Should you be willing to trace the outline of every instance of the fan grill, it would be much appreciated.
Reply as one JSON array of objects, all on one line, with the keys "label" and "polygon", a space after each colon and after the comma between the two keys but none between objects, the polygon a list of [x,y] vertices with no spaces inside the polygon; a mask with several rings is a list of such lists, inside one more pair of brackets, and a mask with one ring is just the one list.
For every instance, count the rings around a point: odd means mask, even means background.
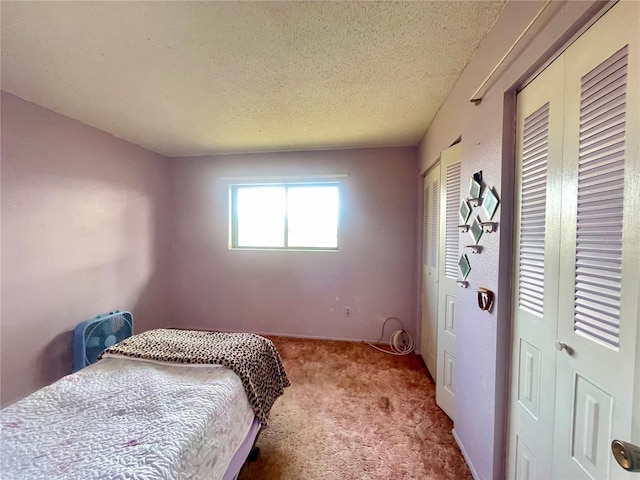
[{"label": "fan grill", "polygon": [[74,332],[74,372],[97,361],[97,357],[107,348],[118,342],[123,340],[133,334],[133,316],[128,312],[120,312],[116,311],[105,315],[100,316],[91,321],[82,322]]}]

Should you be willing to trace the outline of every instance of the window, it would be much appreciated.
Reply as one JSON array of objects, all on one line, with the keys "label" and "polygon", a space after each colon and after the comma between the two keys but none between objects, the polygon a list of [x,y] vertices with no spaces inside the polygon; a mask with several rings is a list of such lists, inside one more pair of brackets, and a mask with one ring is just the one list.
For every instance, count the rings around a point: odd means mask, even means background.
[{"label": "window", "polygon": [[245,248],[331,250],[338,250],[339,204],[339,185],[335,183],[315,184],[241,185],[232,185],[230,190],[231,198],[231,248]]}]

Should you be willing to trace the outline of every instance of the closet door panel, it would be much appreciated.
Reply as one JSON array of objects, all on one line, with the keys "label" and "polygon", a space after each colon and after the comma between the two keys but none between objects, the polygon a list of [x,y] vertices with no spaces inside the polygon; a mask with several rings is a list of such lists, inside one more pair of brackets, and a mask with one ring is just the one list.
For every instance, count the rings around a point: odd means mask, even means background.
[{"label": "closet door panel", "polygon": [[518,179],[516,202],[515,236],[513,341],[512,345],[509,432],[508,478],[527,479],[551,479],[551,467],[554,419],[556,350],[554,345],[556,333],[558,298],[558,275],[563,122],[563,90],[556,88],[564,79],[563,59],[559,58],[517,95],[517,114],[516,174]]},{"label": "closet door panel", "polygon": [[422,290],[422,301],[421,346],[421,354],[433,379],[436,380],[438,357],[437,347],[438,325],[438,283],[439,267],[438,262],[439,216],[439,197],[440,165],[438,164],[430,170],[424,178],[423,193],[423,251],[421,268],[423,277]]},{"label": "closet door panel", "polygon": [[461,144],[457,144],[443,151],[441,155],[440,226],[439,286],[438,303],[438,363],[436,387],[436,402],[451,419],[455,421],[455,372],[456,350],[456,332],[455,325],[457,293],[459,288],[456,281],[459,275],[458,271],[459,251],[459,231],[458,226],[460,222],[458,210],[460,206]]},{"label": "closet door panel", "polygon": [[634,415],[634,374],[639,360],[637,339],[638,313],[639,230],[637,224],[640,193],[638,166],[638,149],[640,101],[638,97],[638,81],[640,6],[637,2],[619,2],[565,52],[565,130],[560,278],[560,296],[565,300],[559,304],[558,340],[559,344],[555,435],[554,478],[592,479],[607,478],[624,479],[632,477],[615,463],[609,447],[613,438],[631,441],[633,421],[638,421],[639,412]]}]

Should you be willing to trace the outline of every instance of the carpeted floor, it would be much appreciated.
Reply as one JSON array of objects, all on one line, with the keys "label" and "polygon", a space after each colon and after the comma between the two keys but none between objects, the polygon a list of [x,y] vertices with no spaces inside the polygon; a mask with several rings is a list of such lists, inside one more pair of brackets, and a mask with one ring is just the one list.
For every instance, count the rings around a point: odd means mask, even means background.
[{"label": "carpeted floor", "polygon": [[340,479],[399,480],[472,479],[471,475],[451,434],[452,423],[435,404],[435,387],[421,359],[417,355],[394,356],[381,353],[366,345],[357,343],[271,337],[279,350],[292,385],[276,402],[272,410],[269,427],[262,432],[257,443],[261,450],[258,460],[243,467],[239,480],[323,480]]}]

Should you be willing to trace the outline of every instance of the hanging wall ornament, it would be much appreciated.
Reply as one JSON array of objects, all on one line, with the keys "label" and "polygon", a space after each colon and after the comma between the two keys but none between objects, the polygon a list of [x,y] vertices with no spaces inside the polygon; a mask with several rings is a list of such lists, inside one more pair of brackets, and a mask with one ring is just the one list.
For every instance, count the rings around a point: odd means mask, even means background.
[{"label": "hanging wall ornament", "polygon": [[488,218],[488,221],[491,221],[497,209],[499,202],[498,196],[495,192],[494,188],[487,188],[482,202],[482,206]]},{"label": "hanging wall ornament", "polygon": [[466,200],[462,200],[459,210],[460,219],[462,224],[465,224],[469,218],[469,217],[471,213],[471,209],[467,201]]},{"label": "hanging wall ornament", "polygon": [[483,232],[482,223],[479,216],[476,216],[474,219],[469,231],[470,234],[473,240],[474,244],[478,244],[479,241],[482,236]]},{"label": "hanging wall ornament", "polygon": [[463,254],[460,258],[458,265],[459,266],[459,270],[463,280],[467,280],[466,279],[469,274],[471,270],[471,268],[467,255]]}]

